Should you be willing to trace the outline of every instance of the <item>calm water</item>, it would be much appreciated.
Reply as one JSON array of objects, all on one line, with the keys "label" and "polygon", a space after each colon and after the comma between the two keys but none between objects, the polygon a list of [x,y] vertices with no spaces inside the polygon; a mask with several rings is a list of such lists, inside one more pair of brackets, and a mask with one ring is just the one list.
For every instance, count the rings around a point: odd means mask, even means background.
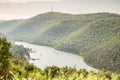
[{"label": "calm water", "polygon": [[87,65],[80,56],[76,55],[61,51],[59,51],[51,47],[37,45],[24,42],[15,42],[15,44],[19,45],[23,45],[24,47],[29,48],[33,50],[30,54],[30,57],[33,59],[29,60],[29,62],[34,64],[35,65],[39,68],[43,69],[47,66],[51,66],[54,65],[59,67],[63,67],[67,66],[72,67],[76,67],[78,69],[83,69],[83,68],[88,70],[97,71],[98,71],[97,69],[93,68],[92,67]]}]

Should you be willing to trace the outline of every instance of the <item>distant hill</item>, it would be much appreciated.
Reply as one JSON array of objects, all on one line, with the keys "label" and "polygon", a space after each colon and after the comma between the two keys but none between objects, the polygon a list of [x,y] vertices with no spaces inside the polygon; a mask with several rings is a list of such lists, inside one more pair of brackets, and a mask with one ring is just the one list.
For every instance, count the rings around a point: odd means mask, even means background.
[{"label": "distant hill", "polygon": [[0,32],[2,32],[6,34],[7,33],[8,33],[20,25],[23,24],[24,20],[12,20],[10,21],[1,21],[0,24]]},{"label": "distant hill", "polygon": [[0,37],[4,37],[5,35],[2,33],[0,33]]},{"label": "distant hill", "polygon": [[108,13],[101,13],[87,14],[83,14],[75,15],[62,13],[56,12],[49,12],[47,13],[41,14],[36,16],[29,19],[24,20],[20,20],[6,21],[0,23],[0,32],[4,32],[5,33],[10,37],[15,39],[42,45],[46,45],[51,46],[57,49],[65,51],[70,52],[81,55],[88,64],[97,68],[102,69],[104,68],[105,69],[112,71],[120,72],[120,62],[119,64],[120,58],[120,15],[116,14]]}]

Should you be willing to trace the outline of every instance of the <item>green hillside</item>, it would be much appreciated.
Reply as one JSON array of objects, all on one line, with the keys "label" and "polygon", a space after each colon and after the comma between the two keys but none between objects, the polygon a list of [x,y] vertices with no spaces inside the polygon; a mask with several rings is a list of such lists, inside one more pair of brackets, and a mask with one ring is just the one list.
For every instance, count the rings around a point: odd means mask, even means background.
[{"label": "green hillside", "polygon": [[21,24],[23,24],[24,20],[12,20],[10,21],[1,21],[0,24],[0,32],[2,32],[6,34],[7,33],[8,33]]},{"label": "green hillside", "polygon": [[119,64],[120,58],[120,15],[116,14],[108,13],[103,13],[85,14],[81,14],[77,15],[67,14],[56,12],[50,12],[42,14],[41,14],[31,18],[30,19],[13,21],[5,21],[1,23],[0,24],[0,30],[6,32],[8,36],[17,40],[20,40],[29,42],[37,44],[46,45],[51,46],[57,49],[65,51],[70,52],[83,56],[84,60],[90,65],[99,69],[103,69],[109,70],[115,72],[120,72],[120,62]]}]

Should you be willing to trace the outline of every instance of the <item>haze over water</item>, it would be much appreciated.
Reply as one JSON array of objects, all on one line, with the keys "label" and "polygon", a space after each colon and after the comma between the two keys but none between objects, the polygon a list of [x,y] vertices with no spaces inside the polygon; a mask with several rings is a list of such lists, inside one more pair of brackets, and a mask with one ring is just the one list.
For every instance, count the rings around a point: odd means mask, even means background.
[{"label": "haze over water", "polygon": [[30,54],[31,60],[29,62],[34,64],[35,65],[39,68],[43,69],[48,66],[52,66],[55,65],[53,66],[64,67],[66,66],[71,67],[76,67],[78,69],[85,69],[93,71],[98,71],[98,70],[89,66],[83,61],[82,57],[80,57],[80,56],[68,53],[67,52],[59,51],[53,48],[45,46],[41,46],[33,44],[31,44],[24,42],[15,42],[15,44],[19,45],[23,45],[25,47],[33,50],[32,54],[31,52]]}]

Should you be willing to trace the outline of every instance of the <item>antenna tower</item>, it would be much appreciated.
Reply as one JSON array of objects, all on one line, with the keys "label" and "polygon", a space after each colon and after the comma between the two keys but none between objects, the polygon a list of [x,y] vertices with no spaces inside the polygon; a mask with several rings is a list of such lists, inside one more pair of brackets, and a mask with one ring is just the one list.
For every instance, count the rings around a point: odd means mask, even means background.
[{"label": "antenna tower", "polygon": [[51,6],[51,12],[53,12],[53,6]]}]

